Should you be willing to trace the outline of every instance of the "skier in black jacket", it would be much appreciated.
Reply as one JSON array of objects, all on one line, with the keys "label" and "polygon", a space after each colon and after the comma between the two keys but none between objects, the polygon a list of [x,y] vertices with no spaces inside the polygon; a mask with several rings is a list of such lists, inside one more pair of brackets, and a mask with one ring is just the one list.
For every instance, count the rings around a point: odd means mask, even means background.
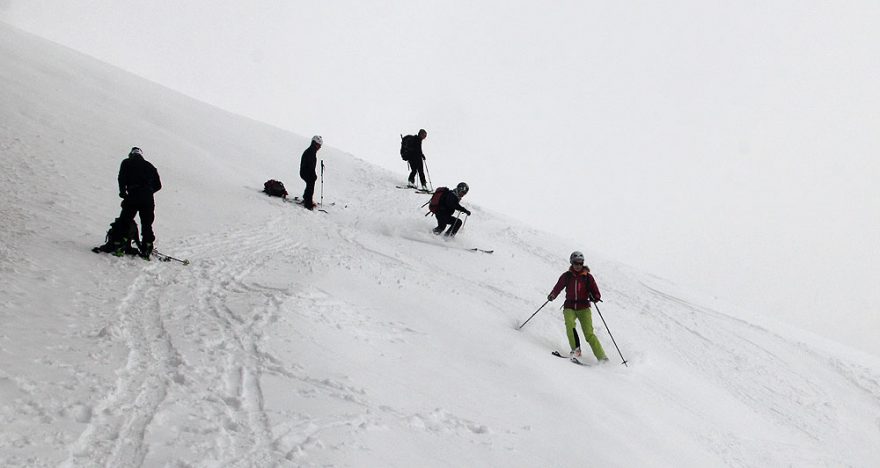
[{"label": "skier in black jacket", "polygon": [[123,200],[120,205],[122,209],[119,218],[133,222],[136,214],[140,216],[142,241],[140,247],[141,256],[148,259],[152,251],[155,238],[152,226],[155,216],[154,212],[155,206],[154,193],[160,190],[162,186],[158,172],[154,166],[143,158],[142,149],[133,146],[128,156],[120,165],[118,177],[119,195]]},{"label": "skier in black jacket", "polygon": [[313,198],[315,185],[317,178],[316,168],[317,164],[317,151],[321,148],[323,141],[321,136],[315,134],[312,139],[309,147],[302,153],[300,169],[300,177],[306,182],[306,187],[303,196],[303,206],[309,210],[313,210],[315,206]]},{"label": "skier in black jacket", "polygon": [[460,199],[466,195],[469,190],[467,183],[460,182],[455,189],[447,190],[441,197],[439,201],[439,206],[435,214],[438,225],[432,232],[437,235],[441,234],[448,225],[452,225],[445,234],[447,236],[453,236],[458,232],[463,222],[453,216],[456,210],[463,212],[469,216],[472,213],[467,209],[461,206]]},{"label": "skier in black jacket", "polygon": [[422,140],[426,139],[427,133],[424,129],[420,129],[417,135],[408,135],[403,138],[402,144],[403,152],[402,156],[410,165],[411,171],[408,177],[408,186],[415,188],[415,176],[418,174],[422,190],[427,190],[425,177],[423,167],[423,162],[426,158],[422,150]]}]

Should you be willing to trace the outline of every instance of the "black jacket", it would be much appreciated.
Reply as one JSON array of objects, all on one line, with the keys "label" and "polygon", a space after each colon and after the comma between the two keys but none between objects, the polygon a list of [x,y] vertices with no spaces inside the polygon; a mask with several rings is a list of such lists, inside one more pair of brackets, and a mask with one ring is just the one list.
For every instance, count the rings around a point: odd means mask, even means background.
[{"label": "black jacket", "polygon": [[470,211],[461,206],[459,197],[451,190],[447,190],[441,197],[439,203],[439,207],[436,214],[439,216],[452,216],[456,210],[468,213]]},{"label": "black jacket", "polygon": [[158,172],[154,166],[144,159],[142,155],[134,154],[130,154],[127,159],[123,160],[120,166],[118,177],[119,192],[126,197],[141,198],[152,198],[153,194],[162,188],[161,181]]},{"label": "black jacket", "polygon": [[318,148],[316,143],[312,142],[310,146],[303,152],[301,160],[300,171],[300,177],[305,181],[313,181],[317,180],[316,168],[317,164],[317,152]]}]

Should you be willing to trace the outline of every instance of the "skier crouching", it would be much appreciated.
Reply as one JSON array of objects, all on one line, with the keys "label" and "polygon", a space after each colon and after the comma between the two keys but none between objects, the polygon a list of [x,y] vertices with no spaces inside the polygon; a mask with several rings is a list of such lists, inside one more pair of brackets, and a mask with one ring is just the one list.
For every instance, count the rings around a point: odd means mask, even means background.
[{"label": "skier crouching", "polygon": [[432,230],[435,235],[443,233],[447,226],[451,227],[446,231],[445,236],[450,237],[454,237],[462,225],[462,221],[454,216],[455,211],[460,211],[470,216],[471,212],[467,209],[461,206],[460,201],[469,191],[469,186],[464,182],[460,182],[454,189],[446,190],[442,194],[439,200],[439,205],[434,213],[436,217],[438,226]]},{"label": "skier crouching", "polygon": [[548,301],[553,301],[564,287],[566,294],[563,311],[567,335],[571,349],[570,356],[577,357],[581,355],[581,350],[576,342],[575,331],[575,319],[579,320],[586,341],[590,346],[595,357],[601,362],[608,360],[599,340],[594,333],[591,315],[591,302],[597,302],[602,298],[594,277],[590,273],[589,267],[584,264],[584,254],[576,250],[570,256],[570,268],[560,276],[556,284],[548,296]]}]

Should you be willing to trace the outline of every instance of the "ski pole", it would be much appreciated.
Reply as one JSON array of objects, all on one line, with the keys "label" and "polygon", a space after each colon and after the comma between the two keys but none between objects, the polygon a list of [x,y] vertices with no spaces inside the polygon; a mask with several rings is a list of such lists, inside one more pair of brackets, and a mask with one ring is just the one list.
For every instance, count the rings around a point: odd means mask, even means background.
[{"label": "ski pole", "polygon": [[516,329],[520,329],[534,317],[545,305],[551,301],[548,300],[537,309],[525,322]]},{"label": "ski pole", "polygon": [[602,320],[604,325],[610,336],[622,360],[622,364],[628,367],[627,360],[623,357],[619,347],[617,346],[616,342],[607,325],[600,311],[596,302],[593,303],[596,308],[597,312]]},{"label": "ski pole", "polygon": [[423,162],[428,180],[429,188],[429,190],[433,191],[433,186],[427,164],[426,159]]},{"label": "ski pole", "polygon": [[324,166],[324,162],[322,158],[321,163],[321,190],[320,195],[321,205],[323,205],[323,186]]}]

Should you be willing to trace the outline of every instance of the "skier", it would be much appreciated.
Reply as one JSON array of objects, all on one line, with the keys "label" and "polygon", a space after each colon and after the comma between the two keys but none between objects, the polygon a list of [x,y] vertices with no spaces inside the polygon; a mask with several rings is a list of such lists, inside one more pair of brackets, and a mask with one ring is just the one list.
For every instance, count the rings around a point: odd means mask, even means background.
[{"label": "skier", "polygon": [[460,201],[469,191],[468,185],[464,182],[460,182],[453,190],[445,190],[440,197],[437,209],[434,213],[436,217],[438,226],[432,230],[435,235],[439,235],[443,232],[447,225],[452,225],[444,236],[454,236],[460,228],[463,222],[459,219],[456,219],[453,215],[456,210],[460,211],[470,216],[471,212],[467,209],[461,206]]},{"label": "skier", "polygon": [[155,167],[143,158],[143,153],[141,149],[133,146],[128,156],[120,165],[118,177],[119,195],[122,199],[119,220],[126,222],[133,222],[136,214],[140,217],[142,241],[140,245],[140,256],[149,260],[155,238],[152,226],[155,216],[154,193],[160,190],[162,186],[159,175]]},{"label": "skier", "polygon": [[408,177],[408,187],[416,188],[415,181],[416,174],[418,174],[421,186],[421,190],[427,191],[426,181],[423,169],[423,162],[426,158],[422,151],[422,140],[426,139],[427,133],[424,129],[420,129],[417,135],[408,135],[403,137],[401,151],[401,155],[409,164],[411,171]]},{"label": "skier", "polygon": [[313,199],[315,184],[317,177],[316,169],[317,161],[317,151],[321,148],[323,141],[322,136],[316,135],[311,140],[310,146],[302,153],[300,171],[300,176],[306,183],[306,187],[303,196],[303,206],[309,210],[313,210],[315,206]]},{"label": "skier", "polygon": [[554,287],[547,297],[548,301],[553,301],[564,287],[566,292],[563,312],[567,334],[571,350],[570,357],[579,357],[581,353],[580,346],[576,341],[575,328],[575,319],[580,321],[585,340],[590,346],[595,357],[601,362],[608,360],[602,347],[593,330],[591,314],[591,303],[600,301],[601,295],[594,277],[590,273],[589,267],[584,264],[584,254],[576,250],[570,256],[571,268],[562,274]]}]

